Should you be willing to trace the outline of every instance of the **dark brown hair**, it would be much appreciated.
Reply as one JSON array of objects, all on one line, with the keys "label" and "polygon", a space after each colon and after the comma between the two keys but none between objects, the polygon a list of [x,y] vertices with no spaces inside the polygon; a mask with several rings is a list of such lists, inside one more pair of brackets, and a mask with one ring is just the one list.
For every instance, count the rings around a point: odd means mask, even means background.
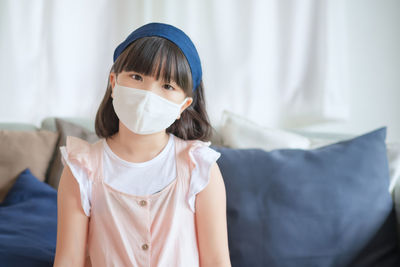
[{"label": "dark brown hair", "polygon": [[[162,79],[169,83],[172,79],[177,85],[183,89],[186,97],[192,97],[193,101],[190,106],[185,109],[177,120],[165,130],[170,133],[185,140],[194,140],[209,141],[212,134],[213,128],[210,123],[205,105],[203,82],[201,81],[194,92],[192,90],[192,78],[189,64],[181,50],[172,42],[164,38],[155,36],[139,38],[132,43],[121,53],[112,66],[110,72],[118,74],[123,71],[134,71],[143,75],[153,76],[157,81],[162,74]],[[119,128],[119,120],[114,110],[111,97],[112,89],[109,76],[106,92],[97,112],[95,120],[95,131],[98,137],[108,138],[118,132]]]}]

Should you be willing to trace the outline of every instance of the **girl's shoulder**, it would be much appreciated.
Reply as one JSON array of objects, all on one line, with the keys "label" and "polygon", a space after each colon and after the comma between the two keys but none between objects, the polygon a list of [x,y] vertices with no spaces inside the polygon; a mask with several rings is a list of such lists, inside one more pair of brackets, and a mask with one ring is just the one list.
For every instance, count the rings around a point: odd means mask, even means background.
[{"label": "girl's shoulder", "polygon": [[210,171],[211,167],[218,159],[222,154],[210,147],[212,141],[190,140],[184,140],[188,146],[189,166],[190,174],[190,182],[189,191],[187,196],[187,200],[192,211],[195,212],[195,203],[196,195],[204,189],[209,182],[210,178]]},{"label": "girl's shoulder", "polygon": [[196,139],[192,140],[186,140],[175,135],[174,135],[177,140],[183,143],[192,150],[198,147],[203,147],[207,146],[207,147],[211,145],[211,141],[204,141]]},{"label": "girl's shoulder", "polygon": [[185,140],[181,138],[177,137],[179,139],[178,142],[180,142],[184,143],[186,147],[185,152],[189,157],[192,167],[196,166],[200,162],[208,162],[215,161],[221,154],[217,151],[210,147],[211,143],[211,141],[194,140]]},{"label": "girl's shoulder", "polygon": [[95,142],[91,143],[85,140],[78,137],[72,136],[66,136],[66,144],[64,147],[69,160],[84,169],[88,173],[92,172],[92,170],[96,163],[92,161],[95,159],[96,147],[98,147],[103,140],[102,138]]},{"label": "girl's shoulder", "polygon": [[104,138],[100,138],[99,140],[93,143],[88,142],[88,141],[75,136],[67,136],[66,139],[66,147],[68,152],[72,154],[83,153],[90,153],[93,149],[98,143],[103,141]]}]

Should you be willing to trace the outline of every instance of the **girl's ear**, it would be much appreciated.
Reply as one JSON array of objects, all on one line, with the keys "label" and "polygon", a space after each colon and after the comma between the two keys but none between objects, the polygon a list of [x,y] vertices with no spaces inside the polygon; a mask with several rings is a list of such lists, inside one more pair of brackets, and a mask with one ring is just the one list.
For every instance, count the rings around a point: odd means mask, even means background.
[{"label": "girl's ear", "polygon": [[180,119],[180,116],[183,111],[193,102],[193,98],[189,97],[186,101],[186,103],[182,106],[181,111],[177,119]]},{"label": "girl's ear", "polygon": [[111,86],[111,97],[114,98],[113,92],[114,90],[116,78],[116,76],[114,72],[111,72],[109,77],[109,81]]}]

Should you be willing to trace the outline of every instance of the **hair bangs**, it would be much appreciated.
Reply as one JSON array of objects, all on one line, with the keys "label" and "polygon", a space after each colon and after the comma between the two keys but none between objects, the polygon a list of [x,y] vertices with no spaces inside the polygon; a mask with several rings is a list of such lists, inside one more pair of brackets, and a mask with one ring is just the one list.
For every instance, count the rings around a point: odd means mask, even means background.
[{"label": "hair bangs", "polygon": [[126,48],[120,56],[122,61],[121,62],[120,67],[116,72],[118,73],[122,71],[133,71],[143,75],[154,77],[157,80],[161,80],[168,83],[174,82],[186,92],[190,97],[192,94],[192,78],[190,68],[186,58],[180,49],[173,42],[161,37],[153,36],[151,37],[144,37],[136,40]]}]

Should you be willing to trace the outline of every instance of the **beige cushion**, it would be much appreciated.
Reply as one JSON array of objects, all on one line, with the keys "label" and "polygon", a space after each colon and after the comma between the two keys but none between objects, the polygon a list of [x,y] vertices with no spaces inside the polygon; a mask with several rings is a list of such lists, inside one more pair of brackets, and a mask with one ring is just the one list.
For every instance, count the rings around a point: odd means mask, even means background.
[{"label": "beige cushion", "polygon": [[58,133],[44,130],[32,131],[6,130],[0,130],[0,201],[4,201],[3,200],[18,176],[24,169],[29,168],[34,175],[41,181],[45,181],[46,172],[54,152],[58,137]]},{"label": "beige cushion", "polygon": [[99,139],[95,133],[79,125],[67,121],[59,118],[55,118],[55,122],[57,131],[59,132],[60,136],[59,140],[56,146],[55,156],[53,160],[50,165],[49,175],[48,178],[47,183],[53,187],[53,188],[58,189],[59,181],[62,173],[63,167],[61,160],[61,153],[59,147],[61,146],[65,146],[66,142],[66,136],[73,136],[78,137],[91,143],[95,142]]}]

